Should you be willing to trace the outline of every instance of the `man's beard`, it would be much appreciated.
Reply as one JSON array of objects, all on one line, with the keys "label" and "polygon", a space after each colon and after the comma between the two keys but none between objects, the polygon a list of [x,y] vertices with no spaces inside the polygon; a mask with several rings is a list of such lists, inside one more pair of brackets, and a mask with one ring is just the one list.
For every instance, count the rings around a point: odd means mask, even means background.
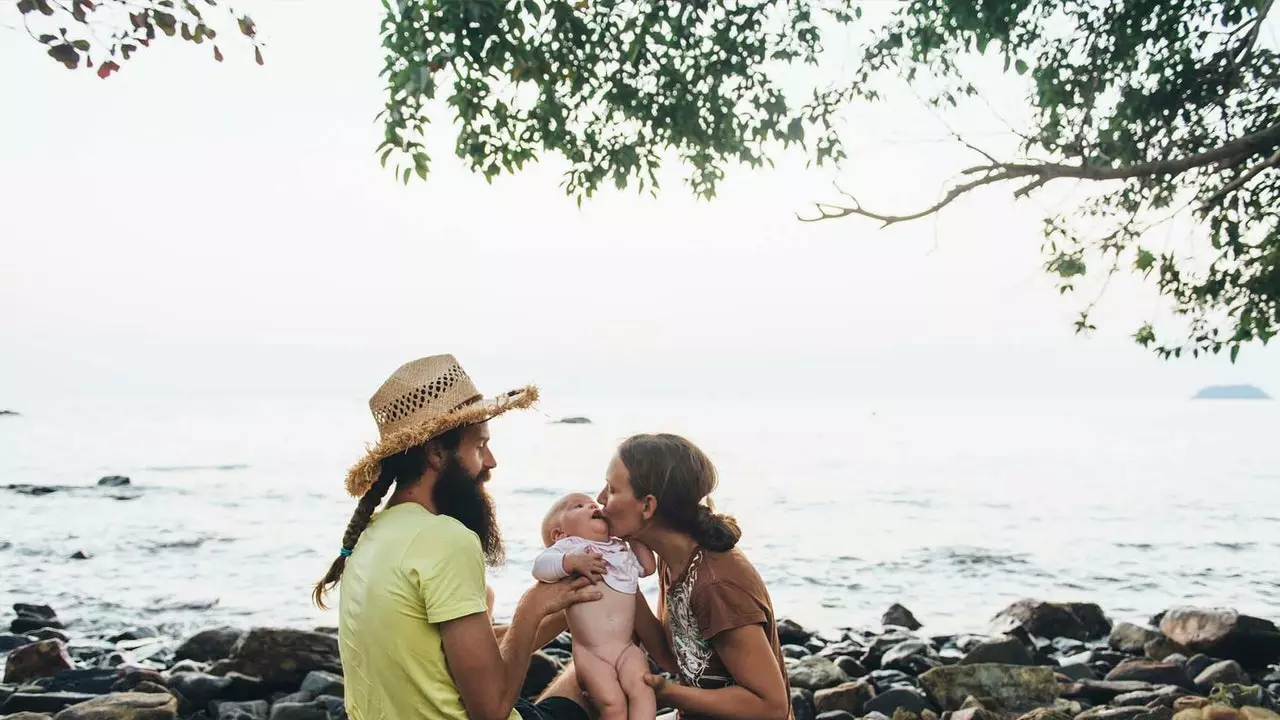
[{"label": "man's beard", "polygon": [[436,481],[432,495],[437,512],[454,518],[479,536],[486,564],[492,567],[501,564],[505,558],[505,551],[500,529],[497,525],[493,501],[483,485],[489,476],[489,469],[482,470],[478,476],[471,475],[459,462],[456,455],[450,454]]}]

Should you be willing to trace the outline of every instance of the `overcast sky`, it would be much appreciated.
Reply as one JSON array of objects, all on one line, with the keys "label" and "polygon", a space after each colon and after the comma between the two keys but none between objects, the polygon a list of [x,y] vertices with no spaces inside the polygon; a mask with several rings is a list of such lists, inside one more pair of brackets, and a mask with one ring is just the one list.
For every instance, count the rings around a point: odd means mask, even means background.
[{"label": "overcast sky", "polygon": [[[225,64],[213,63],[207,47],[168,42],[141,53],[109,82],[56,65],[25,34],[0,27],[0,403],[55,392],[224,392],[259,387],[367,395],[399,362],[427,353],[452,352],[494,387],[530,379],[560,393],[731,392],[766,375],[804,392],[886,396],[987,395],[1182,397],[1204,383],[1250,381],[1280,392],[1280,353],[1250,348],[1235,368],[1222,360],[1165,362],[1134,346],[1128,336],[1162,306],[1153,289],[1132,281],[1113,282],[1095,318],[1102,330],[1087,338],[1074,336],[1070,322],[1090,295],[1060,297],[1040,269],[1040,216],[1070,197],[1071,187],[1016,205],[1007,187],[976,194],[938,217],[886,231],[854,219],[805,226],[793,217],[815,199],[833,199],[833,179],[887,210],[911,210],[934,201],[944,180],[971,159],[911,96],[853,115],[847,133],[854,155],[841,172],[805,169],[802,158],[785,158],[774,171],[733,169],[715,202],[694,201],[682,183],[683,169],[672,166],[659,199],[612,191],[579,207],[558,188],[561,163],[555,159],[489,186],[454,160],[447,116],[440,115],[430,182],[400,186],[376,160],[382,92],[378,4],[318,0],[244,3],[269,42],[266,67],[255,66],[247,46],[224,43]],[[974,113],[952,121],[996,150],[1007,140],[995,115]],[[994,83],[989,97],[1003,116],[1016,118],[1022,107],[1016,82]],[[0,7],[0,23],[13,25],[13,8]]]}]

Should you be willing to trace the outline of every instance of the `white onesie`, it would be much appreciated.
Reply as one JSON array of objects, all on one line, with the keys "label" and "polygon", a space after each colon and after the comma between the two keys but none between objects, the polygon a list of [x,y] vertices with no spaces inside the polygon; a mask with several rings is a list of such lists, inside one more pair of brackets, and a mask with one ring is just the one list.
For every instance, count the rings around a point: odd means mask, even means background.
[{"label": "white onesie", "polygon": [[639,560],[624,541],[614,538],[605,543],[572,536],[561,539],[545,550],[535,559],[533,573],[535,578],[543,582],[555,582],[567,576],[563,564],[564,555],[583,554],[588,547],[601,554],[606,563],[605,583],[615,591],[626,594],[635,594],[638,590],[638,580],[643,572]]}]

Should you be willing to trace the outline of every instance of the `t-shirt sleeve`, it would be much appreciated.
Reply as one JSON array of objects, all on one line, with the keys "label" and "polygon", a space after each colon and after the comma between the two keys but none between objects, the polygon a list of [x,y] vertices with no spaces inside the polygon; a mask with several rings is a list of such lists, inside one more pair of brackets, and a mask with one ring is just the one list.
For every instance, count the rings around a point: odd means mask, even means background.
[{"label": "t-shirt sleeve", "polygon": [[402,562],[405,568],[416,581],[419,594],[423,601],[426,620],[431,623],[440,623],[487,611],[484,557],[478,536],[459,524],[446,526],[439,531],[423,532],[411,543]]},{"label": "t-shirt sleeve", "polygon": [[719,634],[736,628],[768,623],[768,615],[763,604],[755,595],[732,580],[719,580],[702,585],[695,593],[691,603],[703,640],[709,641]]}]

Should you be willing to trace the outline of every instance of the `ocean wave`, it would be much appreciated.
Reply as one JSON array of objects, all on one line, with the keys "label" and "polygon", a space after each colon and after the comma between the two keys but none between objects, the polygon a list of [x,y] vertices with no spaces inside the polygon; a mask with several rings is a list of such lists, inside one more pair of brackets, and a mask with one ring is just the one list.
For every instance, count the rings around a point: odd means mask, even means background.
[{"label": "ocean wave", "polygon": [[1154,549],[1154,545],[1150,543],[1136,542],[1118,542],[1113,543],[1113,547],[1130,549],[1147,550]]},{"label": "ocean wave", "polygon": [[1250,549],[1258,544],[1254,542],[1214,542],[1208,544],[1211,547],[1235,551],[1240,551]]},{"label": "ocean wave", "polygon": [[180,472],[203,471],[226,471],[243,470],[249,468],[249,464],[225,464],[221,465],[186,465],[164,466],[147,466],[142,469],[151,472]]}]

